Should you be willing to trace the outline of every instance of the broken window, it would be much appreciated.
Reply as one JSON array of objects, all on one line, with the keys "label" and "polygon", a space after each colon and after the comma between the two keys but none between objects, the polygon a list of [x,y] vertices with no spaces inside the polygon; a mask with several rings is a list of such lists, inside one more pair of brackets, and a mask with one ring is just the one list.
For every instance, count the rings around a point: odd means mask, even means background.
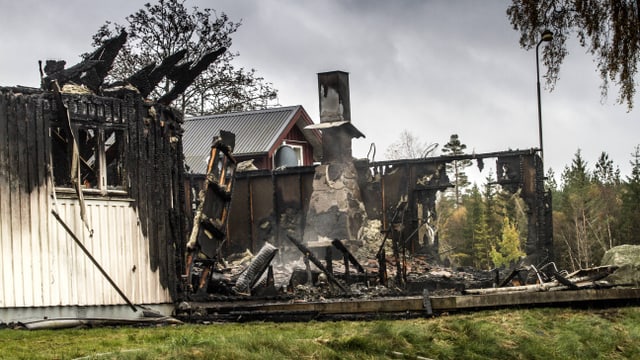
[{"label": "broken window", "polygon": [[[79,181],[83,189],[93,189],[103,192],[113,190],[126,190],[125,157],[126,134],[124,128],[72,124],[72,129],[77,145],[77,152],[79,171]],[[56,187],[72,187],[75,176],[72,172],[74,152],[73,139],[64,126],[53,126],[51,130],[52,152],[54,183]]]}]

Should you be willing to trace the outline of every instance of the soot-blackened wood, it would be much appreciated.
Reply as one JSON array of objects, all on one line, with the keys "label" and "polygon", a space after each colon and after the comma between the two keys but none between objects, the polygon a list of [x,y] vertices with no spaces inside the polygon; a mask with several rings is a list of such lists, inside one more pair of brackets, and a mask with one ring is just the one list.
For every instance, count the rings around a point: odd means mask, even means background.
[{"label": "soot-blackened wood", "polygon": [[358,272],[363,273],[365,272],[364,269],[354,256],[351,253],[344,245],[340,240],[336,239],[332,240],[332,245],[342,252],[343,254],[348,260],[350,262],[355,266]]},{"label": "soot-blackened wood", "polygon": [[[8,125],[8,138],[9,172],[10,205],[11,213],[11,236],[14,254],[22,254],[22,230],[20,197],[21,197],[19,185],[21,181],[20,176],[20,157],[19,153],[20,133],[18,129],[19,125],[16,121],[10,121]],[[13,264],[13,269],[14,297],[18,303],[24,303],[24,287],[19,283],[24,283],[22,264],[23,259],[19,256],[15,256],[12,260]],[[18,119],[21,115],[21,98],[12,96],[11,95],[9,105],[9,115],[8,119]]]},{"label": "soot-blackened wood", "polygon": [[125,81],[137,88],[143,98],[146,98],[155,88],[162,79],[174,70],[175,65],[181,60],[183,59],[187,52],[186,50],[182,50],[164,59],[160,65],[156,66],[155,63],[149,65],[137,72]]},{"label": "soot-blackened wood", "polygon": [[316,265],[320,270],[326,274],[328,279],[332,282],[336,284],[344,293],[350,292],[335,278],[333,274],[329,272],[308,248],[299,241],[287,233],[287,237],[303,254],[303,255]]},{"label": "soot-blackened wood", "polygon": [[93,52],[83,61],[67,69],[60,69],[61,62],[48,62],[44,69],[47,75],[43,80],[43,88],[49,89],[51,84],[54,80],[58,80],[60,86],[70,82],[85,86],[94,92],[98,92],[113,64],[113,62],[127,39],[127,33],[123,31],[116,37],[106,40],[104,44]]},{"label": "soot-blackened wood", "polygon": [[182,94],[193,82],[197,76],[207,69],[209,65],[213,63],[217,59],[227,50],[223,47],[219,49],[205,54],[194,66],[187,66],[188,63],[183,66],[175,67],[173,71],[167,76],[172,80],[176,82],[173,88],[159,99],[157,103],[161,104],[168,105]]}]

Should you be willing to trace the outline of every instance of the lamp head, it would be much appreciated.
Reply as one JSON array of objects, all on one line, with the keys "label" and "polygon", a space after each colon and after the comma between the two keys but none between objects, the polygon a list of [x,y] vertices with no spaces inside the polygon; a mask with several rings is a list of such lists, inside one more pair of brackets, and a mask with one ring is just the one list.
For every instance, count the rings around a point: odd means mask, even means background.
[{"label": "lamp head", "polygon": [[541,35],[541,40],[539,41],[543,41],[548,42],[552,40],[553,38],[553,33],[549,30],[547,29],[543,31]]}]

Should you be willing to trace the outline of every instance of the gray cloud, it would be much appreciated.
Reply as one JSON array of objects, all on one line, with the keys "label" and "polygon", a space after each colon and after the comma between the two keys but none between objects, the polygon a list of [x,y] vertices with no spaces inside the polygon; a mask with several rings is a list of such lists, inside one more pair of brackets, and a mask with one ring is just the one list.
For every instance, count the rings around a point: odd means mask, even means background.
[{"label": "gray cloud", "polygon": [[[258,73],[280,90],[279,102],[283,105],[302,105],[317,122],[318,117],[317,72],[341,69],[350,73],[352,121],[368,138],[354,142],[354,156],[365,157],[371,141],[377,143],[378,159],[388,145],[395,141],[403,129],[408,129],[425,142],[445,143],[451,133],[458,133],[462,141],[477,152],[538,147],[537,111],[535,85],[535,52],[519,49],[518,34],[511,28],[505,14],[508,1],[374,1],[212,0],[188,1],[188,5],[213,8],[228,14],[233,21],[242,19],[243,24],[235,35],[232,50],[241,52],[236,65],[257,69]],[[598,77],[590,56],[573,43],[555,90],[542,92],[545,163],[559,174],[579,147],[592,165],[601,151],[606,151],[626,175],[629,171],[629,155],[639,142],[640,122],[624,106],[613,105],[617,88],[610,89],[611,98],[601,105]],[[2,2],[0,14],[0,85],[38,85],[37,60],[52,57],[75,62],[78,55],[90,49],[91,36],[106,19],[124,24],[124,17],[142,7],[144,1],[67,1],[63,7],[55,2],[28,1]]]}]

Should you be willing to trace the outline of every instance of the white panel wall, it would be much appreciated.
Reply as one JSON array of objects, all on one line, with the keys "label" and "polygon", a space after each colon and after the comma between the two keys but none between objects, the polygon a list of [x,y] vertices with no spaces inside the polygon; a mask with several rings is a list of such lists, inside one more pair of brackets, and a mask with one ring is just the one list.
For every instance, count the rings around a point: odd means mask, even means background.
[{"label": "white panel wall", "polygon": [[[19,232],[13,225],[15,219],[3,217],[0,221],[1,270],[0,307],[8,307],[125,304],[123,300],[45,206],[36,211],[32,205],[30,214],[21,214]],[[60,216],[119,287],[134,304],[171,302],[169,292],[160,285],[159,272],[151,271],[149,263],[149,246],[137,222],[138,217],[130,202],[125,200],[86,200],[87,219],[94,232],[92,237],[81,221],[78,203],[72,199],[57,199]]]}]

